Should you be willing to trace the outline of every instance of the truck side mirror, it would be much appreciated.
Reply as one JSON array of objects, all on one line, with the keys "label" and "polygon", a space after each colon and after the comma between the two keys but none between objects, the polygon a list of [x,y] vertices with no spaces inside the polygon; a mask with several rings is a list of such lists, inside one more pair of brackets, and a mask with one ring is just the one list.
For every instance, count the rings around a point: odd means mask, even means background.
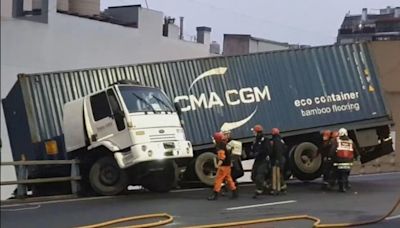
[{"label": "truck side mirror", "polygon": [[181,108],[178,103],[174,103],[175,108],[178,114],[179,118],[181,118],[182,111]]},{"label": "truck side mirror", "polygon": [[125,129],[124,116],[124,112],[121,110],[118,111],[114,113],[114,117],[117,127],[118,131],[120,131],[124,129]]},{"label": "truck side mirror", "polygon": [[180,120],[181,125],[183,126],[184,124],[184,122],[181,116],[182,115],[182,111],[181,108],[178,103],[174,103],[174,106],[177,112],[178,116]]}]

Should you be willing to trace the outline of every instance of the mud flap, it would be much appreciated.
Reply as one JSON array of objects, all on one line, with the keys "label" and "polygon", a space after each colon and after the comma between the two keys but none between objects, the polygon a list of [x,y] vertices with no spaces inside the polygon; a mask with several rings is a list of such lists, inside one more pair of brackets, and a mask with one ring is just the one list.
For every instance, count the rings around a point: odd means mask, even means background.
[{"label": "mud flap", "polygon": [[362,164],[366,163],[373,160],[377,158],[391,153],[394,151],[393,146],[393,141],[390,137],[390,139],[385,140],[384,139],[382,143],[376,146],[375,147],[375,148],[371,150],[365,151],[360,152],[361,159],[360,159]]}]

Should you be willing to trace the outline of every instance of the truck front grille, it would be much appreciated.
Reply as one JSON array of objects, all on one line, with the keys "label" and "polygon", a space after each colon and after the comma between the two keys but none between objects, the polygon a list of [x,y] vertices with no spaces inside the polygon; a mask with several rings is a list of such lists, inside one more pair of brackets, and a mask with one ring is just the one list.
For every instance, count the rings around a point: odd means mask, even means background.
[{"label": "truck front grille", "polygon": [[150,135],[149,137],[151,142],[157,142],[172,141],[176,140],[175,135],[173,134],[159,134],[157,135]]}]

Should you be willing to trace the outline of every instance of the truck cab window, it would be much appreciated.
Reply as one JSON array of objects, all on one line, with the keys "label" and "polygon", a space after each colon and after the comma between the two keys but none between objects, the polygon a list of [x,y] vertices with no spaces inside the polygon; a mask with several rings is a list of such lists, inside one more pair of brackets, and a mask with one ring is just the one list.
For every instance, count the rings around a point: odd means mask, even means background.
[{"label": "truck cab window", "polygon": [[103,119],[103,118],[111,116],[111,112],[110,108],[105,91],[101,93],[97,94],[90,97],[90,101],[94,118],[95,122],[96,121]]},{"label": "truck cab window", "polygon": [[108,89],[107,92],[108,97],[111,108],[112,111],[114,115],[121,112],[121,108],[120,107],[117,99],[115,94],[112,89]]},{"label": "truck cab window", "polygon": [[107,92],[108,98],[111,108],[116,124],[118,131],[125,129],[124,116],[122,110],[119,105],[117,98],[113,90],[112,89],[108,89]]}]

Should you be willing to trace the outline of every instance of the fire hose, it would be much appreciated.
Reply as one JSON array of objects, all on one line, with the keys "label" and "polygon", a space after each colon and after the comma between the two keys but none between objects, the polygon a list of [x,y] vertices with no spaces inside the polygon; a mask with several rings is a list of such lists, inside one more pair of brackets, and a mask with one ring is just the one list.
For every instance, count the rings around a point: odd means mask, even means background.
[{"label": "fire hose", "polygon": [[[373,224],[377,223],[382,221],[388,217],[399,207],[400,203],[400,197],[395,204],[389,212],[385,215],[373,220],[349,223],[343,223],[321,224],[321,220],[316,217],[308,215],[298,215],[279,217],[260,219],[241,221],[231,222],[227,223],[211,224],[186,227],[189,228],[208,228],[227,227],[256,224],[287,221],[296,220],[310,220],[314,222],[313,225],[314,228],[341,227],[349,227],[366,225]],[[164,218],[162,220],[155,222],[144,224],[133,225],[125,226],[123,227],[135,228],[139,228],[153,227],[165,225],[173,221],[173,216],[165,213],[159,214],[152,214],[137,216],[122,218],[109,221],[101,223],[91,225],[79,227],[80,228],[95,228],[104,227],[121,223],[146,219]]]}]

